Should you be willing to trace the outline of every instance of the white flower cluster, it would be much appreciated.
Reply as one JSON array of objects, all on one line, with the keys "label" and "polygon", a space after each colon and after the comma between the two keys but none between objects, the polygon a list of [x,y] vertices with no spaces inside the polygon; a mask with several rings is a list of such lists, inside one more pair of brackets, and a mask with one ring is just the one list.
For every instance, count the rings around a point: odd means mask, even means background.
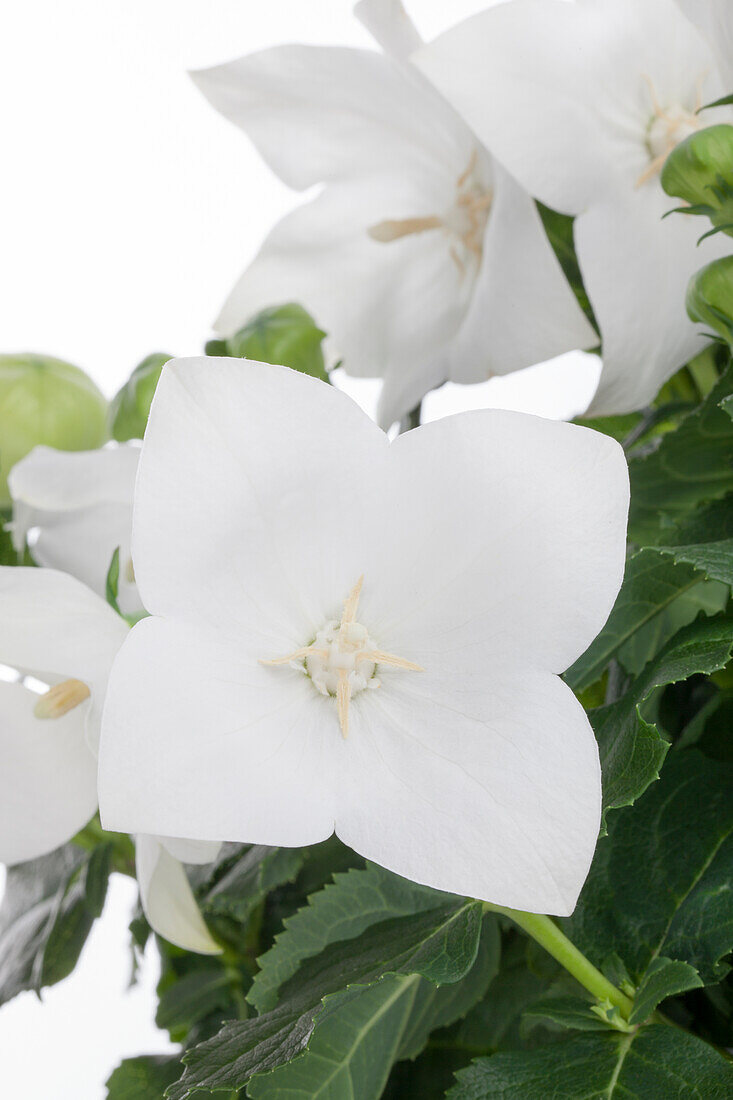
[{"label": "white flower cluster", "polygon": [[[285,846],[315,844],[333,833],[366,857],[417,882],[519,909],[571,913],[593,856],[602,805],[598,749],[585,713],[559,675],[588,647],[612,608],[624,570],[628,477],[623,451],[611,438],[583,428],[500,411],[463,413],[400,435],[393,441],[338,389],[282,367],[229,358],[173,360],[163,368],[144,443],[73,455],[39,448],[12,471],[15,537],[43,568],[0,569],[0,858],[10,863],[46,853],[81,829],[99,804],[104,827],[136,833],[141,893],[150,922],[164,935],[191,950],[215,951],[180,863],[208,861],[222,840]],[[224,306],[218,328],[230,335],[258,308],[287,300],[301,301],[327,330],[348,372],[385,379],[379,419],[386,429],[447,378],[470,383],[599,342],[550,247],[534,199],[575,218],[577,253],[603,345],[603,370],[592,412],[639,409],[704,339],[683,312],[684,287],[693,271],[725,248],[715,238],[696,250],[697,229],[684,218],[660,221],[669,205],[659,185],[659,170],[673,146],[700,123],[696,108],[730,90],[732,17],[725,0],[509,0],[424,45],[397,0],[361,0],[356,9],[385,52],[293,46],[271,49],[195,76],[210,101],[244,129],[286,184],[322,190],[276,226]],[[111,552],[120,547],[120,611],[138,621],[132,628],[103,599]]]}]

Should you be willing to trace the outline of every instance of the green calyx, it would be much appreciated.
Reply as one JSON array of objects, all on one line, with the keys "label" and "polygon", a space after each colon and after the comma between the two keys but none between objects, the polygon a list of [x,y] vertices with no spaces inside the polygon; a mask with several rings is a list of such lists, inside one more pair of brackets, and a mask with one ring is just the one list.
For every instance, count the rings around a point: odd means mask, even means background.
[{"label": "green calyx", "polygon": [[686,300],[688,314],[692,320],[707,325],[733,348],[733,255],[712,262],[700,270],[689,283]]},{"label": "green calyx", "polygon": [[0,506],[10,503],[7,477],[12,466],[39,444],[70,451],[98,448],[106,439],[107,401],[90,377],[77,367],[56,358],[28,353],[0,355]]},{"label": "green calyx", "polygon": [[671,212],[708,217],[714,225],[711,233],[723,232],[733,236],[733,125],[721,124],[694,133],[679,144],[668,157],[661,175],[662,187],[668,195],[682,199],[688,205]]},{"label": "green calyx", "polygon": [[152,401],[163,366],[172,357],[165,353],[151,353],[134,370],[128,380],[111,401],[109,411],[110,435],[119,442],[143,437],[147,423]]},{"label": "green calyx", "polygon": [[240,357],[267,363],[282,365],[328,382],[322,347],[322,342],[326,334],[320,329],[307,311],[298,304],[291,303],[262,310],[249,320],[246,325],[226,340],[212,340],[206,346],[207,355]]}]

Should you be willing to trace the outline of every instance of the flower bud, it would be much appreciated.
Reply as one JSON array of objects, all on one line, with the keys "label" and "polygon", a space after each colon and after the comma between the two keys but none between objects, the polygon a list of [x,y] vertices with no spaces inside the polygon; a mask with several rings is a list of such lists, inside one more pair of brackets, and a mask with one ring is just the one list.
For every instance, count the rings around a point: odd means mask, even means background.
[{"label": "flower bud", "polygon": [[[223,354],[287,366],[297,371],[328,381],[321,344],[326,334],[317,327],[309,313],[299,305],[293,303],[261,310],[241,329],[226,341],[226,350]],[[222,354],[217,344],[216,354]]]},{"label": "flower bud", "polygon": [[163,365],[172,357],[165,353],[152,353],[145,358],[133,371],[129,379],[112,399],[109,410],[110,435],[116,440],[122,442],[143,437],[147,423],[151,405]]},{"label": "flower bud", "polygon": [[13,355],[0,355],[0,507],[10,502],[6,477],[13,465],[39,444],[69,451],[94,449],[104,443],[107,401],[91,379],[80,369],[52,357],[24,353]]},{"label": "flower bud", "polygon": [[[704,129],[692,134],[678,145],[668,157],[661,175],[662,186],[667,194],[683,199],[689,206],[687,214],[707,215],[716,227],[733,236],[733,125],[721,124]],[[686,208],[681,208],[683,214]]]},{"label": "flower bud", "polygon": [[700,270],[692,279],[688,287],[686,303],[689,316],[692,320],[706,325],[722,336],[727,343],[733,346],[733,255],[715,261]]}]

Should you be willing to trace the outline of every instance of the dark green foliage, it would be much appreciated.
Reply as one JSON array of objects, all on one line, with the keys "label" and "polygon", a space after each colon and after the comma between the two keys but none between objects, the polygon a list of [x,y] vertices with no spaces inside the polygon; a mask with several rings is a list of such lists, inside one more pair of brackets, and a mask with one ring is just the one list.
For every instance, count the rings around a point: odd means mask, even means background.
[{"label": "dark green foliage", "polygon": [[95,919],[101,915],[111,866],[112,845],[104,843],[87,853],[71,843],[42,858],[8,868],[5,892],[0,910],[0,1005],[26,989],[38,990],[63,979],[73,970]]}]

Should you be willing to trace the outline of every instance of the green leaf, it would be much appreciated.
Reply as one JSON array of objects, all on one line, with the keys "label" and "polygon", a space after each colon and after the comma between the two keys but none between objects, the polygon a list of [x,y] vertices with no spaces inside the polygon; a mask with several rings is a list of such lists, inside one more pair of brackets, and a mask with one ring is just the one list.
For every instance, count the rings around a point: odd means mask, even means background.
[{"label": "green leaf", "polygon": [[727,105],[733,104],[733,93],[722,97],[716,100],[706,104],[699,108],[699,111]]},{"label": "green leaf", "polygon": [[673,546],[659,546],[658,550],[672,557],[675,562],[689,564],[705,574],[707,578],[721,581],[728,585],[733,585],[733,538],[704,544]]},{"label": "green leaf", "polygon": [[663,436],[657,449],[646,456],[634,459],[630,462],[631,500],[629,527],[631,536],[637,543],[664,542],[662,517],[667,525],[674,525],[702,503],[719,499],[733,489],[733,423],[720,404],[733,390],[733,368],[729,367],[703,403],[682,422],[678,429]]},{"label": "green leaf", "polygon": [[0,910],[0,1005],[23,990],[40,988],[60,981],[73,970],[95,918],[101,914],[110,870],[111,845],[105,843],[89,854],[69,843],[47,856],[10,867],[7,873],[5,892]]},{"label": "green leaf", "polygon": [[667,998],[704,985],[696,969],[683,961],[657,956],[652,961],[646,971],[634,998],[634,1007],[629,1017],[629,1024],[634,1025],[642,1023],[648,1018],[661,1002]]},{"label": "green leaf", "polygon": [[111,401],[109,411],[110,433],[115,440],[124,441],[143,438],[147,424],[152,401],[164,364],[170,360],[171,356],[165,353],[154,353],[149,355],[136,366],[128,380]]},{"label": "green leaf", "polygon": [[733,895],[730,886],[733,876],[733,766],[709,760],[693,749],[672,752],[657,783],[631,808],[609,818],[608,835],[599,842],[592,868],[573,915],[563,922],[565,930],[577,947],[599,966],[614,953],[619,955],[635,980],[643,979],[652,961],[660,956],[690,964],[706,984],[719,981],[728,969],[720,960],[733,946]]},{"label": "green leaf", "polygon": [[587,1031],[597,1031],[608,1032],[608,1026],[596,1015],[590,1011],[590,1003],[579,997],[569,996],[554,996],[536,1000],[524,1013],[525,1020],[547,1022],[565,1028]]},{"label": "green leaf", "polygon": [[253,1076],[270,1071],[291,1060],[303,1050],[313,1030],[315,1018],[323,1009],[323,998],[356,985],[371,985],[387,975],[419,975],[439,985],[459,981],[472,967],[478,951],[482,917],[482,903],[455,898],[450,902],[423,913],[398,918],[375,925],[357,939],[331,945],[317,957],[307,960],[298,973],[282,989],[279,1007],[257,1018],[227,1024],[217,1036],[185,1053],[186,1070],[181,1081],[167,1089],[170,1100],[185,1100],[197,1087],[211,1090],[242,1088]]},{"label": "green leaf", "polygon": [[643,719],[640,708],[656,688],[684,680],[695,674],[709,674],[722,668],[728,663],[733,649],[733,619],[721,616],[710,619],[700,619],[679,631],[656,658],[651,662],[625,695],[615,703],[591,711],[589,715],[599,746],[603,779],[604,825],[607,812],[633,803],[658,776],[669,746],[656,727]]},{"label": "green leaf", "polygon": [[187,974],[171,985],[161,995],[155,1019],[158,1027],[177,1034],[181,1032],[185,1035],[192,1026],[214,1011],[227,1008],[231,1001],[231,978],[221,965],[215,967],[203,966]]},{"label": "green leaf", "polygon": [[312,317],[299,305],[292,303],[262,310],[234,335],[227,340],[225,354],[275,364],[279,364],[328,382],[321,345],[326,334],[317,327]]},{"label": "green leaf", "polygon": [[446,1094],[450,1100],[546,1100],[550,1097],[566,1100],[683,1100],[693,1097],[706,1100],[727,1100],[733,1089],[733,1065],[708,1044],[692,1035],[670,1027],[654,1025],[629,1035],[582,1035],[532,1051],[500,1053],[477,1061],[457,1074],[458,1083]]},{"label": "green leaf", "polygon": [[374,864],[369,864],[365,868],[334,875],[333,882],[308,898],[308,905],[284,921],[284,930],[276,936],[274,946],[258,959],[259,970],[247,995],[247,999],[261,1014],[275,1006],[279,987],[292,976],[304,960],[319,954],[331,943],[356,937],[372,925],[393,917],[418,913],[434,908],[443,895],[402,878]]},{"label": "green leaf", "polygon": [[295,1100],[332,1100],[336,1097],[348,1097],[354,1100],[379,1100],[413,1010],[421,979],[414,974],[390,976],[367,988],[356,987],[326,998],[306,1052],[273,1072],[251,1082],[247,1090],[252,1100],[273,1100],[287,1096]]},{"label": "green leaf", "polygon": [[180,1074],[181,1065],[179,1056],[154,1055],[125,1059],[114,1071],[106,1082],[107,1100],[161,1100],[166,1086],[174,1082]]},{"label": "green leaf", "polygon": [[557,212],[537,201],[536,205],[541,218],[546,235],[579,304],[597,333],[599,328],[584,285],[583,278],[577,256],[574,239],[574,218]]},{"label": "green leaf", "polygon": [[[705,578],[703,567],[681,560],[677,562],[669,559],[677,549],[645,548],[627,560],[625,577],[615,605],[604,628],[588,649],[565,673],[565,680],[576,692],[587,688],[600,678],[608,664],[639,631],[648,627],[665,614]],[[703,547],[698,547],[700,559],[704,554]],[[710,558],[714,557],[715,551],[709,549]]]},{"label": "green leaf", "polygon": [[452,1024],[483,996],[498,967],[499,955],[499,937],[496,921],[490,918],[486,921],[476,962],[462,981],[439,987],[414,974],[388,977],[371,986],[355,986],[325,998],[323,1011],[317,1017],[306,1051],[289,1063],[251,1082],[248,1091],[253,1100],[271,1100],[284,1095],[304,1100],[345,1095],[358,1100],[379,1100],[394,1061],[415,1058],[423,1049],[431,1031]]},{"label": "green leaf", "polygon": [[[536,966],[532,943],[525,936],[511,930],[504,933],[499,971],[490,984],[486,996],[471,1009],[463,1020],[440,1033],[440,1048],[457,1050],[469,1056],[493,1052],[499,1049],[513,1049],[527,1045],[521,1018],[526,1008],[548,994],[558,975],[563,974],[558,965],[538,948],[536,953],[546,970]],[[568,980],[574,987],[573,979]]]},{"label": "green leaf", "polygon": [[210,873],[211,884],[201,889],[199,900],[204,914],[212,916],[225,916],[244,923],[269,892],[275,887],[294,880],[305,860],[302,849],[276,848],[259,845],[252,846],[226,845]]}]

